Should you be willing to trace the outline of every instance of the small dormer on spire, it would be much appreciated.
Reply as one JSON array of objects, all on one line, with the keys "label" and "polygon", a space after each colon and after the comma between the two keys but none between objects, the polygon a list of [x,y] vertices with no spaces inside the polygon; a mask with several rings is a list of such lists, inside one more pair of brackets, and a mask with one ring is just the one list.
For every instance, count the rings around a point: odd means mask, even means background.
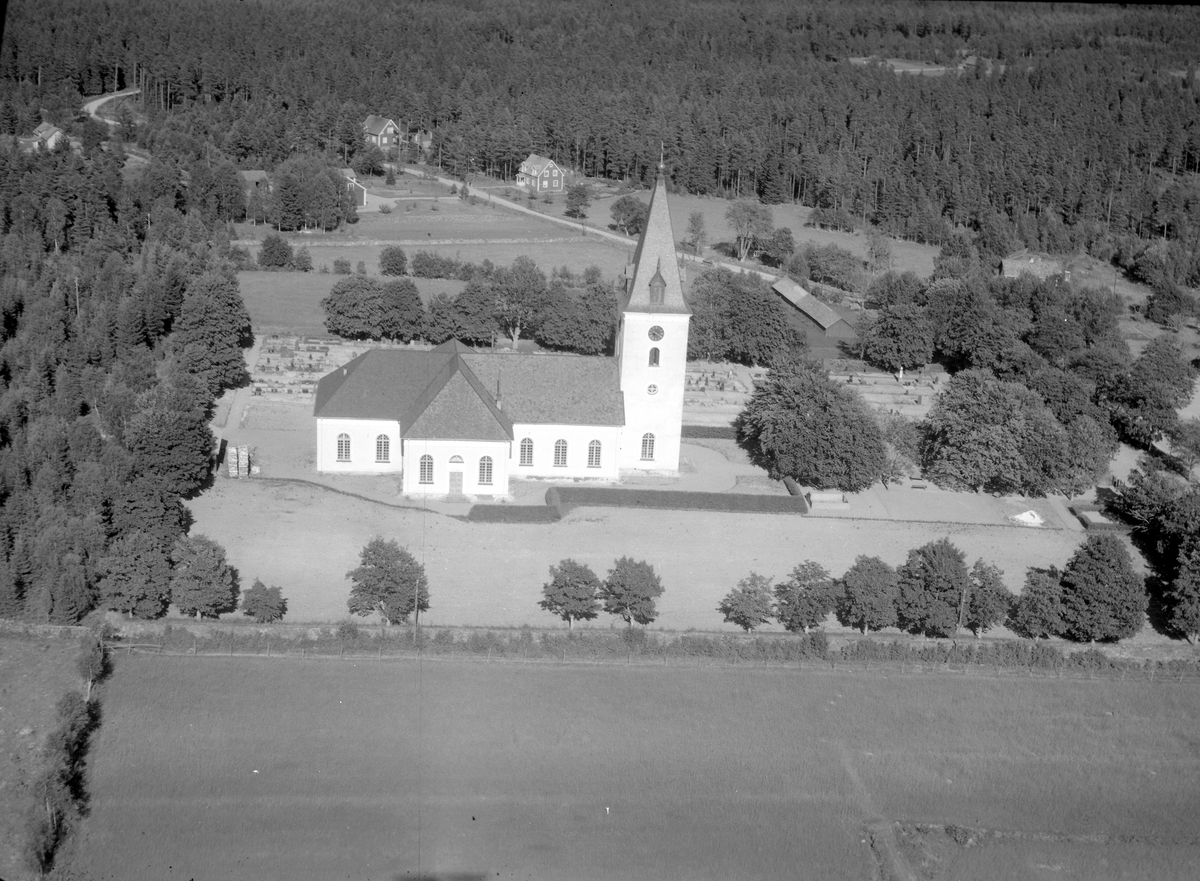
[{"label": "small dormer on spire", "polygon": [[650,302],[652,304],[659,305],[664,303],[666,283],[661,273],[661,257],[656,260],[656,272],[649,282]]}]

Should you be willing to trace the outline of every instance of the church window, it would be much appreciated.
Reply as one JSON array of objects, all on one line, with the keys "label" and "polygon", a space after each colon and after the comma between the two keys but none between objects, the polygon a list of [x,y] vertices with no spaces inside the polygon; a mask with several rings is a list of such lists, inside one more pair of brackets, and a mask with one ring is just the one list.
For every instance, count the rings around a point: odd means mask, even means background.
[{"label": "church window", "polygon": [[648,366],[653,367],[659,367],[659,357],[660,353],[658,347],[652,347],[649,352],[649,359]]},{"label": "church window", "polygon": [[493,459],[489,456],[485,456],[480,459],[479,468],[479,485],[491,486],[493,475]]},{"label": "church window", "polygon": [[567,443],[565,439],[560,439],[555,442],[554,455],[554,466],[559,467],[565,467],[567,464]]},{"label": "church window", "polygon": [[419,483],[424,484],[433,484],[433,458],[429,455],[422,455],[419,461]]},{"label": "church window", "polygon": [[381,463],[386,463],[390,461],[390,441],[388,436],[381,434],[376,438],[376,462]]},{"label": "church window", "polygon": [[658,386],[654,384],[650,384],[647,389],[647,393],[652,396],[657,394],[658,390]]},{"label": "church window", "polygon": [[647,433],[642,436],[641,459],[644,461],[652,461],[654,458],[655,437],[653,433]]},{"label": "church window", "polygon": [[599,468],[601,465],[601,443],[597,440],[593,440],[589,443],[588,452],[588,468]]},{"label": "church window", "polygon": [[351,451],[350,435],[343,433],[338,435],[337,440],[337,461],[342,462],[346,462],[350,461]]},{"label": "church window", "polygon": [[463,464],[463,459],[461,455],[455,455],[452,456],[449,460],[450,464]]},{"label": "church window", "polygon": [[522,466],[532,466],[533,462],[533,450],[534,446],[531,438],[524,438],[520,444],[520,455],[519,464]]}]

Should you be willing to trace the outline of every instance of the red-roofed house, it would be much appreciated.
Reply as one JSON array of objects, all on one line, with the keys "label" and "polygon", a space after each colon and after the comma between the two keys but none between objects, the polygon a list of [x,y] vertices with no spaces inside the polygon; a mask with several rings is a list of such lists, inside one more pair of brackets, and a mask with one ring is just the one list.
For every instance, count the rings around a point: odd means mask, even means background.
[{"label": "red-roofed house", "polygon": [[375,115],[369,115],[363,124],[364,136],[366,142],[378,147],[386,153],[390,149],[399,145],[402,140],[399,127],[393,120]]},{"label": "red-roofed house", "polygon": [[553,160],[536,154],[530,154],[520,167],[516,179],[517,185],[529,187],[533,192],[542,193],[558,193],[563,191],[565,187],[565,178],[561,170]]},{"label": "red-roofed house", "polygon": [[317,426],[316,468],[321,472],[400,473],[403,494],[507,496],[511,477],[618,479],[621,470],[678,471],[689,312],[683,297],[663,179],[660,175],[627,284],[615,358],[475,351],[453,340],[427,351],[373,349],[319,380],[314,410]]}]

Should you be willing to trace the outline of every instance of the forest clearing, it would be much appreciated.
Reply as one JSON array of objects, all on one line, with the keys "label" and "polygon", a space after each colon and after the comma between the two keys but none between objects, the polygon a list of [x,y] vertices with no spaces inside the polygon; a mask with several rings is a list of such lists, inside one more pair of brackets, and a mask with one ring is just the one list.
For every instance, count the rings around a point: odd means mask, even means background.
[{"label": "forest clearing", "polygon": [[796,874],[822,879],[907,878],[1185,879],[1200,873],[1200,842],[1195,829],[1197,757],[1188,740],[1200,719],[1194,685],[1024,679],[883,673],[869,676],[808,669],[582,667],[460,662],[154,657],[119,658],[89,776],[94,805],[79,854],[96,879],[321,878],[571,878],[658,877],[775,879]]}]

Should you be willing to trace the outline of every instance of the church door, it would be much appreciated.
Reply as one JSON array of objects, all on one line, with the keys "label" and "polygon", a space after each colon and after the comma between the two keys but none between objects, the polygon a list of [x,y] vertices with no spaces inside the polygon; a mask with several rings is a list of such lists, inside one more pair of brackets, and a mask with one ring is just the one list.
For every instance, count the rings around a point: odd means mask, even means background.
[{"label": "church door", "polygon": [[449,494],[455,496],[463,494],[463,471],[451,471],[449,474]]}]

